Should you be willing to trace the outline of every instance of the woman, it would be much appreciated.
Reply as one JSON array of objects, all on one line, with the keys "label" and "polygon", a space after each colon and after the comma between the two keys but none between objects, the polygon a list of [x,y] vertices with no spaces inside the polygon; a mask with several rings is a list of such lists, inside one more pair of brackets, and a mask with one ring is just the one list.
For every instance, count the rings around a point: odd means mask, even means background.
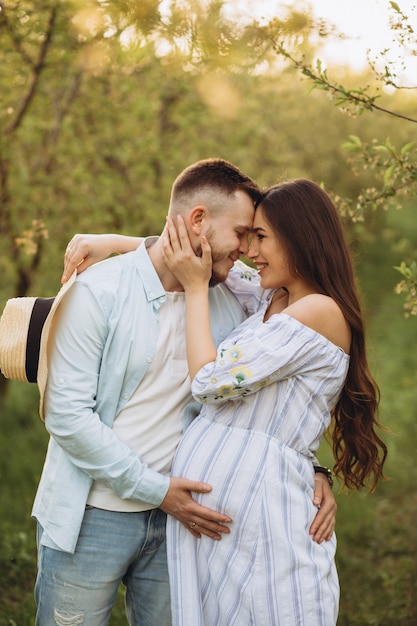
[{"label": "woman", "polygon": [[[339,588],[334,559],[336,540],[317,544],[307,532],[315,513],[311,495],[315,483],[311,461],[327,429],[331,427],[336,472],[346,487],[359,489],[367,485],[372,492],[382,475],[387,448],[375,431],[377,426],[378,389],[368,369],[363,322],[350,257],[336,210],[326,193],[311,181],[299,179],[270,188],[256,212],[249,255],[258,268],[261,288],[274,290],[261,309],[243,323],[216,349],[210,333],[207,293],[211,267],[210,247],[202,237],[202,258],[193,255],[184,223],[179,219],[178,230],[170,223],[164,240],[165,261],[186,289],[187,356],[194,397],[203,403],[203,410],[186,432],[175,456],[173,475],[190,476],[213,485],[212,493],[201,496],[200,501],[213,509],[227,511],[233,519],[232,532],[218,543],[194,536],[176,520],[169,520],[168,534],[173,623],[177,626],[285,625],[335,626],[337,620]],[[198,534],[198,518],[189,521],[189,527]]]}]

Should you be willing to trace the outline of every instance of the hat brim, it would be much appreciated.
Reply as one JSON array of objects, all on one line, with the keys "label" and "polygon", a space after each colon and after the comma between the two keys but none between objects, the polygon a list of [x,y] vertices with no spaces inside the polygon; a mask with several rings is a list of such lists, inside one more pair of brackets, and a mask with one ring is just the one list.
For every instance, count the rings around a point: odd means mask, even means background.
[{"label": "hat brim", "polygon": [[38,382],[40,396],[40,416],[44,419],[43,399],[48,375],[48,361],[47,352],[49,336],[53,319],[63,298],[74,283],[77,274],[75,270],[71,277],[61,288],[55,298],[17,297],[7,301],[0,319],[0,370],[4,377],[13,380],[24,382]]},{"label": "hat brim", "polygon": [[39,409],[39,413],[42,420],[44,421],[45,417],[44,412],[44,397],[48,375],[48,341],[54,316],[62,300],[74,283],[77,275],[76,269],[73,274],[63,286],[55,297],[49,313],[44,323],[40,339],[39,359],[37,375],[37,382],[40,396]]}]

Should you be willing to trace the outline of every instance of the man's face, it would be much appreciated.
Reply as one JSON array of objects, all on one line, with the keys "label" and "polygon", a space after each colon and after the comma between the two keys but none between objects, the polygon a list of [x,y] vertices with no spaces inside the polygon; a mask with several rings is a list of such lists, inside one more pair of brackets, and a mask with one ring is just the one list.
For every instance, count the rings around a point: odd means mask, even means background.
[{"label": "man's face", "polygon": [[211,247],[213,263],[211,287],[226,280],[228,274],[234,263],[241,255],[247,253],[249,245],[248,237],[251,231],[254,217],[254,208],[253,201],[248,194],[242,191],[238,191],[226,201],[221,215],[212,217],[210,224],[205,234]]}]

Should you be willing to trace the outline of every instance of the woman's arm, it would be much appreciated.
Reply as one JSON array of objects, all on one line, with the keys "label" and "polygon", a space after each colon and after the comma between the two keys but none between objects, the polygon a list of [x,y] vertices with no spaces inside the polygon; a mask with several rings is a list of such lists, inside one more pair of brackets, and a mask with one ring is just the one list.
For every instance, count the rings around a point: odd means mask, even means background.
[{"label": "woman's arm", "polygon": [[143,237],[137,237],[114,234],[76,234],[69,243],[66,249],[64,260],[64,267],[61,282],[65,283],[75,270],[80,273],[92,265],[106,258],[112,254],[123,253],[129,252],[135,250],[143,241]]},{"label": "woman's arm", "polygon": [[[186,302],[186,327],[187,355],[191,381],[201,367],[216,360],[217,352],[211,336],[209,316],[208,297],[208,284],[211,274],[211,255],[210,248],[205,238],[201,240],[202,257],[197,257],[192,250],[184,223],[179,218],[178,223],[178,233],[171,221],[167,220],[167,227],[162,236],[162,247],[166,264],[184,287]],[[321,543],[330,539],[334,531],[337,507],[336,503],[327,479],[323,474],[315,474],[314,505],[319,508],[309,531],[314,541]]]},{"label": "woman's arm", "polygon": [[212,271],[211,249],[205,237],[201,238],[202,257],[198,257],[193,251],[183,219],[178,217],[177,228],[171,219],[167,219],[167,226],[162,236],[162,246],[165,262],[184,288],[186,308],[186,340],[188,365],[191,380],[204,365],[215,360],[217,351],[211,334],[208,296],[209,282]]}]

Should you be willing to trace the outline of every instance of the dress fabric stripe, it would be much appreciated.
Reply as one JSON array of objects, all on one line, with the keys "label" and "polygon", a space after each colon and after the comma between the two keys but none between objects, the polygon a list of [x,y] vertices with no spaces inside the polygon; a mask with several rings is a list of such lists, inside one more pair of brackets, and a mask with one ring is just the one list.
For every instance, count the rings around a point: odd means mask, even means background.
[{"label": "dress fabric stripe", "polygon": [[[335,563],[336,537],[319,545],[310,536],[309,527],[317,511],[313,504],[314,476],[312,461],[330,419],[330,410],[337,398],[346,375],[348,358],[342,351],[316,333],[285,316],[277,316],[264,338],[254,315],[220,346],[216,365],[202,369],[195,380],[194,392],[204,403],[201,414],[190,426],[179,445],[173,466],[173,474],[207,482],[213,487],[211,493],[194,495],[198,502],[232,516],[231,533],[216,542],[204,536],[196,540],[183,525],[168,517],[168,557],[172,595],[173,626],[335,626],[338,612],[339,586]],[[248,372],[248,378],[239,386],[232,382],[241,359],[244,366],[238,372]],[[222,397],[225,388],[233,399]],[[227,360],[227,349],[233,358]]]}]

